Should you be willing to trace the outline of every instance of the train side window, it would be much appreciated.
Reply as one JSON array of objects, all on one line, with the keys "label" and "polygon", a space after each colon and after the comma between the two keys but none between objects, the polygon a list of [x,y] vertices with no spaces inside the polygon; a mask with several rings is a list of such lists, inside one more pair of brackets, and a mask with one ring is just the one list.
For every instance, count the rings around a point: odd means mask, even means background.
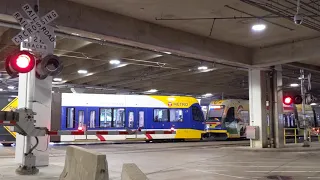
[{"label": "train side window", "polygon": [[157,122],[168,122],[169,120],[169,110],[167,109],[154,109],[154,121]]},{"label": "train side window", "polygon": [[101,108],[100,111],[100,116],[99,127],[112,127],[112,109],[110,108]]},{"label": "train side window", "polygon": [[82,111],[78,111],[78,127],[82,127],[84,124],[84,111],[80,110]]},{"label": "train side window", "polygon": [[129,128],[133,128],[134,126],[134,112],[130,111],[128,117],[128,124]]},{"label": "train side window", "polygon": [[67,114],[66,118],[67,124],[66,122],[67,126],[66,128],[74,128],[75,126],[75,108],[67,108]]},{"label": "train side window", "polygon": [[198,121],[203,121],[204,120],[203,117],[203,113],[198,107],[194,106],[192,106],[192,112],[193,120]]},{"label": "train side window", "polygon": [[181,109],[170,109],[170,122],[182,122],[183,120],[183,110]]},{"label": "train side window", "polygon": [[144,119],[145,121],[144,115],[144,111],[139,111],[139,127],[144,127]]},{"label": "train side window", "polygon": [[95,119],[96,113],[96,111],[90,111],[90,122],[89,127],[91,128],[95,128],[95,121],[96,117]]},{"label": "train side window", "polygon": [[227,112],[226,118],[226,122],[231,122],[235,120],[235,118],[234,107],[230,107]]},{"label": "train side window", "polygon": [[113,111],[113,126],[111,127],[124,127],[125,123],[125,109],[123,108],[114,108]]}]

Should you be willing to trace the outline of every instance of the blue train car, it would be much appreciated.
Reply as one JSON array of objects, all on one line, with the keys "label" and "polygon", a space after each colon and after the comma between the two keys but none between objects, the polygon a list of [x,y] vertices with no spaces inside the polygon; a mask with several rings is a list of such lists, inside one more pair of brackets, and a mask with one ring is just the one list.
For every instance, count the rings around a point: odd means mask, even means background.
[{"label": "blue train car", "polygon": [[[145,139],[148,141],[158,139],[201,139],[205,129],[204,120],[204,116],[201,107],[196,99],[192,97],[176,96],[163,96],[141,95],[117,95],[95,94],[84,94],[62,93],[60,130],[65,131],[72,131],[83,130],[89,132],[106,132],[106,133],[83,135],[61,135],[61,141],[71,141],[88,139],[103,140],[122,140],[134,138]],[[130,134],[124,132],[131,132],[138,129],[142,132],[153,132],[151,133]],[[167,133],[173,131],[175,133]]]}]

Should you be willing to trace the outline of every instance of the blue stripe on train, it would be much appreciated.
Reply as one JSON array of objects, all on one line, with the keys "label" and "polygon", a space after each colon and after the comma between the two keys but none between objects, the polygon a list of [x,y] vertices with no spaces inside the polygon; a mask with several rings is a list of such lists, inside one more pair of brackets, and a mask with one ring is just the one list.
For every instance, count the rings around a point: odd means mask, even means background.
[{"label": "blue stripe on train", "polygon": [[[202,118],[201,116],[202,121],[197,121],[193,120],[192,111],[192,106],[189,108],[175,108],[178,109],[182,109],[183,113],[183,122],[154,122],[154,109],[168,109],[164,108],[132,107],[114,107],[117,108],[125,108],[125,127],[132,129],[137,129],[139,126],[139,118],[142,119],[142,115],[138,114],[143,113],[144,120],[143,125],[144,123],[143,129],[170,129],[172,126],[176,129],[191,129],[204,130],[204,123],[203,125],[204,118],[199,104],[194,104],[193,106],[198,108],[201,112]],[[78,128],[78,124],[80,115],[84,114],[84,124],[86,124],[88,130],[111,130],[124,129],[124,127],[113,127],[109,128],[103,127],[99,127],[100,123],[100,108],[114,108],[112,107],[80,107],[82,106],[75,107],[63,106],[61,109],[61,130],[75,130]],[[74,108],[74,122],[72,128],[67,128],[67,108]],[[90,128],[90,115],[95,118],[92,122]],[[133,120],[133,124],[129,124],[129,115]],[[173,107],[168,110],[173,109]],[[140,120],[140,124],[142,123]]]}]

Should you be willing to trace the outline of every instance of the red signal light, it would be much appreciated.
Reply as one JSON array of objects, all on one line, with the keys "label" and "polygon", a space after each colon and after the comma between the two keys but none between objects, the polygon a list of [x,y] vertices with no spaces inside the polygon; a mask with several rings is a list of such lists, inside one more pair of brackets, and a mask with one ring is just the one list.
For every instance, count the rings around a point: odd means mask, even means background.
[{"label": "red signal light", "polygon": [[291,105],[293,103],[293,99],[289,96],[285,97],[284,98],[283,103],[286,105]]},{"label": "red signal light", "polygon": [[35,58],[30,52],[26,51],[21,51],[17,53],[7,57],[6,62],[6,69],[9,75],[13,77],[17,77],[19,73],[27,73],[31,71],[35,66]]},{"label": "red signal light", "polygon": [[78,126],[78,131],[83,131],[83,127],[81,125],[79,128]]}]

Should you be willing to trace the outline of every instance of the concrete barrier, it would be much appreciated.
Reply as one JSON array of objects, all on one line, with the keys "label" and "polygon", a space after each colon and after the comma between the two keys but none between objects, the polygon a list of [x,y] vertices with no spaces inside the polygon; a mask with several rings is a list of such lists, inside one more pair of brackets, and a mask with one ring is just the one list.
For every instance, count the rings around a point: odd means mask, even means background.
[{"label": "concrete barrier", "polygon": [[107,161],[106,159],[106,155],[105,155],[76,146],[68,146],[67,148],[64,169],[60,176],[59,180],[109,180],[108,167]]},{"label": "concrete barrier", "polygon": [[123,166],[121,176],[121,180],[148,180],[148,179],[144,173],[138,168],[136,164],[132,163],[127,163],[129,164],[123,164]]}]

